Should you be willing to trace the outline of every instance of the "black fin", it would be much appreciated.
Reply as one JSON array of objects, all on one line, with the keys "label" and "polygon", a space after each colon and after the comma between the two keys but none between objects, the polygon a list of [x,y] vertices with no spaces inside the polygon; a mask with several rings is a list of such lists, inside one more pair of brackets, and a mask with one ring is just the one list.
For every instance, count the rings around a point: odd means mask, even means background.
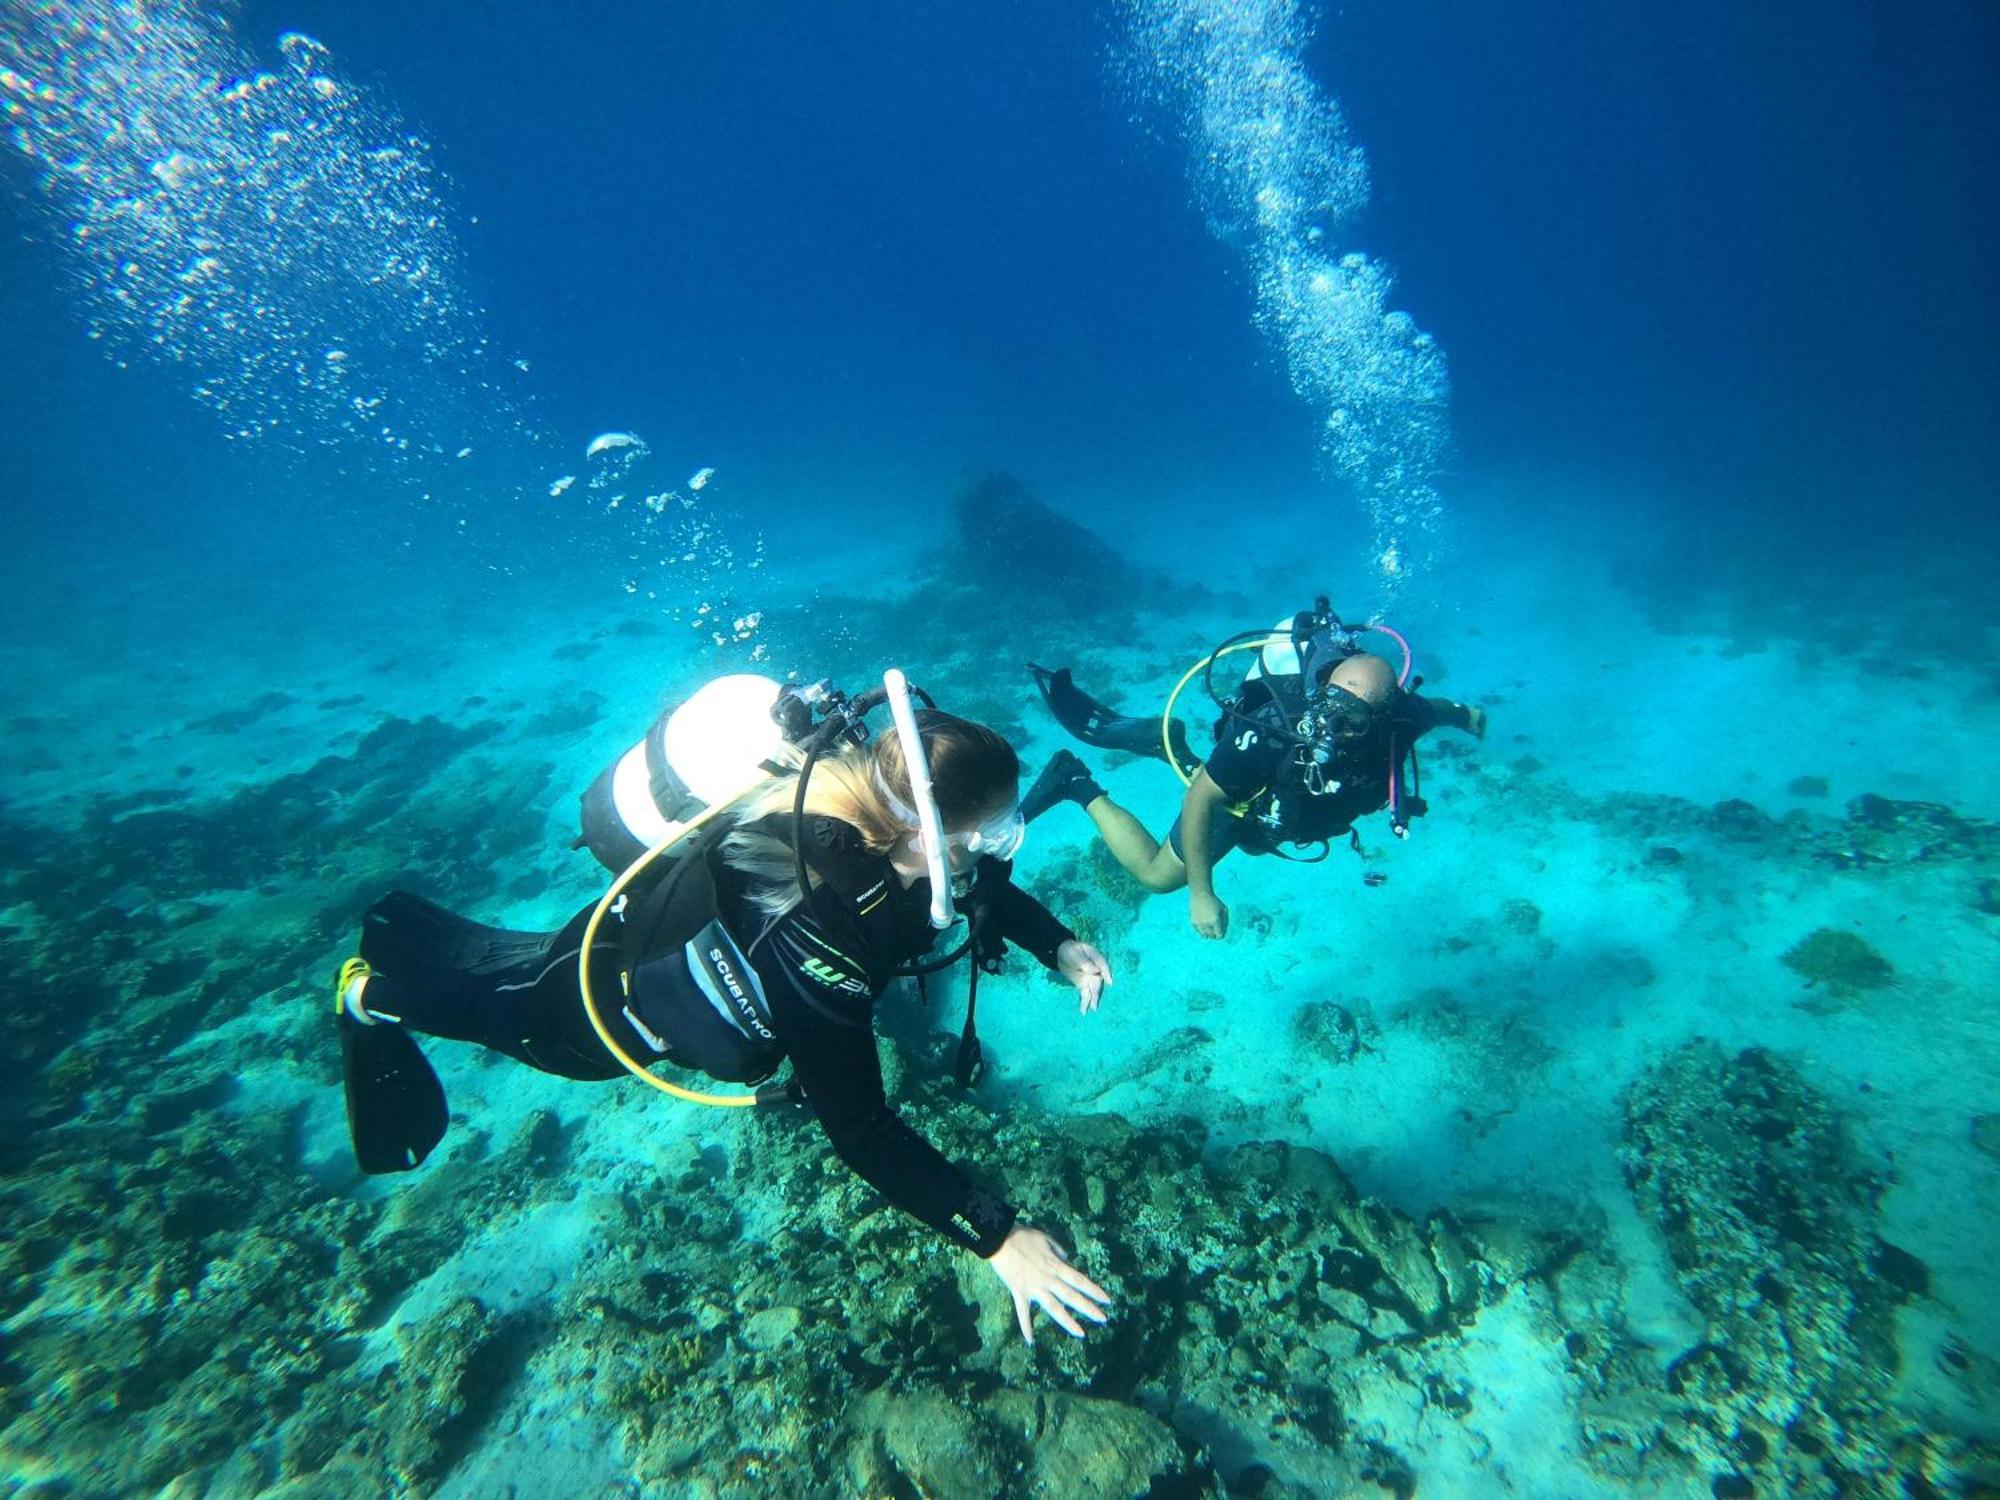
[{"label": "black fin", "polygon": [[402,1026],[386,1022],[367,1026],[342,1013],[337,1019],[341,1040],[345,1093],[350,1136],[358,1165],[364,1173],[377,1174],[413,1170],[435,1149],[448,1127],[449,1114],[442,1086],[418,1043]]},{"label": "black fin", "polygon": [[1019,807],[1024,822],[1030,823],[1061,801],[1074,801],[1080,806],[1087,806],[1103,790],[1084,763],[1070,751],[1059,748],[1028,791],[1020,798]]},{"label": "black fin", "polygon": [[488,973],[535,959],[549,951],[557,934],[523,932],[486,926],[462,917],[424,898],[396,890],[375,903],[364,916],[360,953],[376,971],[395,975],[400,980],[420,981],[427,974],[442,972],[454,975]]},{"label": "black fin", "polygon": [[[1099,747],[1166,760],[1159,717],[1120,716],[1075,686],[1069,667],[1052,671],[1030,663],[1029,667],[1050,710],[1065,729],[1081,741]],[[1191,752],[1184,727],[1177,718],[1171,726],[1174,759],[1190,774],[1202,761]]]}]

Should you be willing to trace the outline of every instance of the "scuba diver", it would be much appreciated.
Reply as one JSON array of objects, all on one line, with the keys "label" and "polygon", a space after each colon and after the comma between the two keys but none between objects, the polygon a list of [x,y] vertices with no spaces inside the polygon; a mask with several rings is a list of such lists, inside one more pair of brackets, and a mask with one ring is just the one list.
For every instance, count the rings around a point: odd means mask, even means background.
[{"label": "scuba diver", "polygon": [[[639,854],[600,900],[553,933],[518,933],[480,926],[404,891],[385,896],[365,913],[358,954],[340,968],[336,996],[352,1141],[364,1171],[409,1171],[442,1139],[448,1117],[441,1087],[410,1032],[479,1044],[561,1077],[601,1081],[632,1073],[659,1090],[704,1103],[747,1106],[807,1103],[841,1160],[896,1206],[987,1260],[1011,1294],[1024,1339],[1036,1306],[1074,1337],[1106,1319],[1109,1295],[1003,1199],[982,1188],[901,1120],[886,1100],[873,1025],[875,1002],[899,975],[931,973],[969,951],[975,963],[958,1075],[966,1083],[980,1071],[972,1014],[979,972],[996,969],[1010,941],[1071,982],[1088,1014],[1113,976],[1104,957],[1009,879],[1026,828],[1018,807],[1019,759],[993,730],[931,708],[915,709],[901,672],[889,672],[882,687],[850,698],[825,686],[783,688],[766,678],[728,679],[686,723],[697,754],[673,767],[681,788],[714,797],[705,809],[675,802],[676,826]],[[756,1089],[721,1096],[673,1085],[648,1070],[661,1061]],[[923,960],[963,909],[968,935],[949,955]],[[870,738],[865,713],[887,702],[897,731]],[[788,1059],[789,1079],[766,1083]]]},{"label": "scuba diver", "polygon": [[[1082,760],[1068,750],[1058,751],[1021,803],[1029,821],[1062,800],[1082,806],[1117,861],[1151,892],[1164,893],[1188,887],[1190,922],[1201,936],[1218,940],[1227,934],[1229,911],[1213,889],[1212,870],[1233,849],[1318,863],[1342,834],[1360,851],[1354,820],[1387,807],[1395,837],[1407,838],[1410,820],[1425,813],[1415,746],[1420,736],[1441,725],[1485,738],[1485,710],[1418,694],[1411,650],[1401,635],[1383,624],[1347,627],[1322,596],[1314,605],[1272,628],[1233,635],[1183,674],[1160,716],[1122,717],[1076,688],[1069,669],[1029,668],[1057,721],[1086,744],[1165,759],[1187,786],[1179,814],[1164,840],[1155,840],[1135,816],[1106,795]],[[1194,754],[1173,706],[1197,672],[1218,708],[1214,749],[1204,762]],[[1248,649],[1259,653],[1233,694],[1217,693],[1213,670],[1221,658]],[[1370,633],[1386,634],[1402,648],[1403,668],[1362,649],[1359,638]],[[1309,857],[1284,853],[1285,845],[1319,850]]]}]

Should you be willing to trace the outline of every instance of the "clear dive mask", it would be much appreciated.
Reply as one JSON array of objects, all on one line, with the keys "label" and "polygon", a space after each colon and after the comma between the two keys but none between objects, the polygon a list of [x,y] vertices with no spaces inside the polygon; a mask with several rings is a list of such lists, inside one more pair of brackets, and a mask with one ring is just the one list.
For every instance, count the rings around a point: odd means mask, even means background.
[{"label": "clear dive mask", "polygon": [[1017,802],[974,829],[963,832],[945,834],[946,843],[976,856],[989,857],[1003,861],[1011,860],[1024,842],[1027,828],[1025,819]]},{"label": "clear dive mask", "polygon": [[[1025,841],[1026,823],[1017,801],[971,830],[944,833],[944,843],[948,848],[962,851],[974,857],[990,857],[1004,861],[1012,859]],[[921,821],[916,810],[895,794],[878,771],[873,775],[876,787],[898,820],[908,826],[921,838]]]}]

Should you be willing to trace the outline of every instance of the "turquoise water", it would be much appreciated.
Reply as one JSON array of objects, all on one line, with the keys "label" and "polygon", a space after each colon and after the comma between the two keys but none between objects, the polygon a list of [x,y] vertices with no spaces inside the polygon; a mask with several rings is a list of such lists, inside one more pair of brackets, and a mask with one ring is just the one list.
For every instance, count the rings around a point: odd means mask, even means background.
[{"label": "turquoise water", "polygon": [[[0,1045],[0,1482],[21,1495],[1977,1495],[2000,1488],[2000,1307],[1987,1276],[2000,1159],[2000,791],[1993,470],[1997,308],[1977,212],[1992,194],[1991,15],[1882,18],[1856,5],[1638,11],[1180,2],[809,16],[775,6],[518,15],[450,3],[408,18],[317,4],[0,4],[4,550]],[[1197,938],[1183,894],[1146,898],[1067,806],[1034,823],[1016,878],[1109,955],[1117,982],[1092,1016],[1023,958],[980,989],[987,1078],[951,1082],[963,972],[879,1007],[889,1097],[918,1130],[1063,1240],[1116,1300],[1104,1330],[1023,1344],[992,1274],[873,1195],[800,1112],[722,1113],[431,1043],[455,1118],[443,1148],[409,1176],[364,1178],[349,1151],[327,985],[370,901],[397,885],[506,927],[554,928],[605,886],[574,838],[578,795],[668,705],[730,670],[868,684],[891,664],[1014,742],[1031,772],[1064,744],[1024,665],[1060,664],[1127,713],[1151,713],[1204,651],[1324,594],[1409,636],[1426,690],[1486,708],[1489,733],[1425,741],[1426,817],[1400,842],[1378,814],[1319,866],[1234,856],[1218,872],[1230,936]],[[1181,791],[1158,762],[1083,748],[1106,789],[1158,833]],[[1030,499],[1004,535],[963,499],[1000,472]]]}]

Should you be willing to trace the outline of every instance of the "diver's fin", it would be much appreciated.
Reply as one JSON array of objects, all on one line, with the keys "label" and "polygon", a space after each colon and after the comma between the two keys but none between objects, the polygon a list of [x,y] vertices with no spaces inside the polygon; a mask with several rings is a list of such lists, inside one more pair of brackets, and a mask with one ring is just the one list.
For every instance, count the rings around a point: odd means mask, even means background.
[{"label": "diver's fin", "polygon": [[400,1024],[362,1024],[343,1012],[336,1020],[341,1040],[346,1105],[352,1145],[360,1170],[372,1174],[407,1171],[421,1164],[444,1136],[450,1119],[442,1086],[415,1039]]},{"label": "diver's fin", "polygon": [[[1031,663],[1029,667],[1044,698],[1055,717],[1072,735],[1090,745],[1166,760],[1159,716],[1120,716],[1075,686],[1069,667],[1052,671]],[[1171,725],[1173,757],[1190,774],[1202,761],[1191,752],[1184,727],[1177,718]]]},{"label": "diver's fin", "polygon": [[1066,749],[1058,749],[1026,793],[1022,794],[1018,806],[1024,822],[1030,823],[1061,801],[1073,801],[1083,808],[1103,794],[1103,789],[1081,759]]},{"label": "diver's fin", "polygon": [[556,934],[523,932],[486,926],[459,916],[425,898],[396,890],[375,903],[364,916],[360,952],[374,970],[417,983],[427,973],[481,974],[527,962],[548,953]]}]

